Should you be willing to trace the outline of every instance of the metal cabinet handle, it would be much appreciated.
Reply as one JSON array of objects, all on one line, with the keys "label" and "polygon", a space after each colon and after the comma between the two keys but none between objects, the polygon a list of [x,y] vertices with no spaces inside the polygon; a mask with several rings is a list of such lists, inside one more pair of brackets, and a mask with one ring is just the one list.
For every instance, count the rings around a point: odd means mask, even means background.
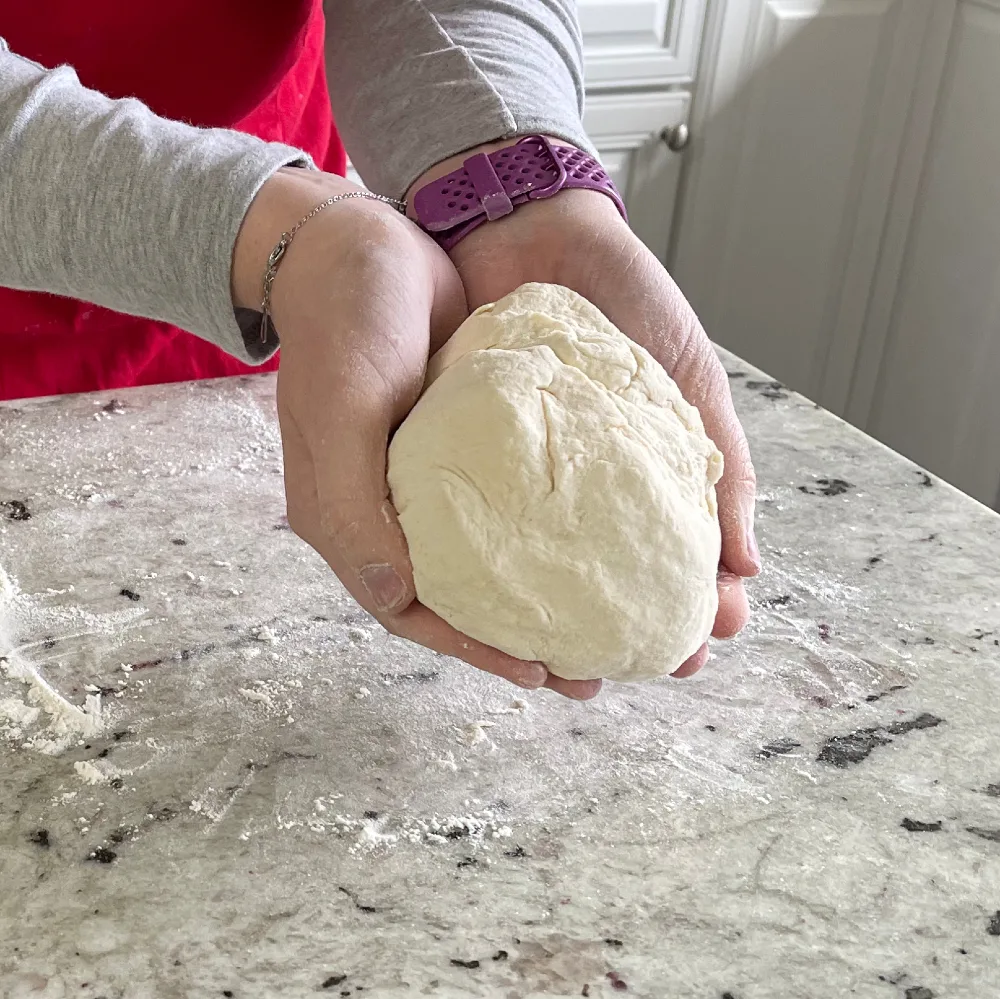
[{"label": "metal cabinet handle", "polygon": [[688,125],[683,122],[673,126],[667,126],[662,129],[659,134],[659,138],[664,142],[671,151],[679,152],[685,149],[689,143],[690,139],[690,131]]}]

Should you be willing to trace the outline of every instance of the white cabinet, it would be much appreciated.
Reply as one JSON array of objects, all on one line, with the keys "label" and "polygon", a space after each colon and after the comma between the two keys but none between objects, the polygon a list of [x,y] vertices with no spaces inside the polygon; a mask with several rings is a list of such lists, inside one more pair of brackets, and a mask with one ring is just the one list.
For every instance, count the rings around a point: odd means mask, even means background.
[{"label": "white cabinet", "polygon": [[920,168],[914,197],[897,207],[898,220],[907,233],[875,292],[886,303],[887,321],[873,329],[864,360],[868,377],[854,384],[848,414],[875,436],[937,472],[977,498],[1000,509],[1000,281],[1000,0],[959,1],[945,46],[945,57],[926,66],[927,89],[937,97],[918,106],[931,125],[925,139],[910,152],[911,166]]},{"label": "white cabinet", "polygon": [[662,93],[620,94],[600,94],[589,97],[585,114],[585,125],[609,173],[623,195],[633,229],[660,259],[665,259],[672,226],[681,165],[681,154],[671,151],[661,133],[687,121],[690,104],[690,95],[682,90]]},{"label": "white cabinet", "polygon": [[863,316],[912,87],[931,0],[732,0],[718,7],[717,35],[702,68],[682,216],[672,263],[675,276],[714,339],[796,388],[824,402],[824,371],[832,343],[855,333]]},{"label": "white cabinet", "polygon": [[578,0],[577,7],[584,43],[586,80],[589,88],[636,86],[648,87],[691,82],[694,76],[700,42],[705,0]]},{"label": "white cabinet", "polygon": [[692,136],[670,264],[713,338],[989,504],[1000,496],[1000,281],[1000,0],[717,0],[712,4],[696,90]]}]

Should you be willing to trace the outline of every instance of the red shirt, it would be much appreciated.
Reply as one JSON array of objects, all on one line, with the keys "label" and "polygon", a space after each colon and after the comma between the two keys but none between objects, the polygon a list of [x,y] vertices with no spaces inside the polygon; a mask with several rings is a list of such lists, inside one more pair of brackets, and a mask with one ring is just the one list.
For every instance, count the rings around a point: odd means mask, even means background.
[{"label": "red shirt", "polygon": [[[323,0],[93,0],[81,6],[78,0],[35,0],[2,6],[0,32],[14,52],[48,66],[73,65],[83,85],[115,98],[136,96],[161,116],[205,127],[227,127],[306,150],[323,170],[344,174],[347,159],[332,120],[325,73]],[[211,377],[276,369],[277,357],[260,367],[247,366],[207,342],[166,324],[140,319],[62,297],[0,288],[0,400]]]}]

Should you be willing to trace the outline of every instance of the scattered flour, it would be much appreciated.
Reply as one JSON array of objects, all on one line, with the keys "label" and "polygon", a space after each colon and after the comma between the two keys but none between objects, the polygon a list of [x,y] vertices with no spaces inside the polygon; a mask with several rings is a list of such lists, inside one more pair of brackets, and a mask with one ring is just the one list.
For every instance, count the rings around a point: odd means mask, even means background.
[{"label": "scattered flour", "polygon": [[264,691],[240,687],[239,692],[243,697],[250,701],[263,704],[270,708],[274,708],[274,703],[270,695]]},{"label": "scattered flour", "polygon": [[458,741],[462,744],[468,747],[472,747],[483,742],[489,742],[486,730],[496,727],[496,723],[488,720],[479,720],[465,724],[457,729],[459,736]]},{"label": "scattered flour", "polygon": [[74,769],[78,776],[86,783],[92,785],[102,784],[109,780],[109,776],[89,761],[78,761],[74,763]]},{"label": "scattered flour", "polygon": [[416,816],[365,815],[359,818],[339,813],[330,817],[328,811],[329,802],[341,795],[316,798],[312,815],[303,820],[283,820],[278,816],[277,824],[281,829],[306,828],[315,833],[330,833],[343,837],[353,837],[354,841],[349,850],[350,854],[369,853],[391,848],[403,843],[431,845],[442,845],[460,838],[472,846],[481,846],[490,841],[510,838],[513,834],[513,828],[497,816],[494,810],[488,808],[461,815],[420,817]]},{"label": "scattered flour", "polygon": [[71,703],[44,678],[38,668],[24,656],[39,644],[16,645],[18,632],[61,632],[60,639],[78,638],[84,635],[118,635],[146,613],[143,609],[128,610],[106,615],[95,615],[75,606],[49,606],[44,597],[62,595],[73,590],[52,591],[35,598],[22,593],[0,566],[0,676],[11,682],[13,693],[0,700],[0,735],[10,742],[47,755],[58,755],[73,745],[96,736],[104,729],[100,688],[90,687],[82,707]]}]

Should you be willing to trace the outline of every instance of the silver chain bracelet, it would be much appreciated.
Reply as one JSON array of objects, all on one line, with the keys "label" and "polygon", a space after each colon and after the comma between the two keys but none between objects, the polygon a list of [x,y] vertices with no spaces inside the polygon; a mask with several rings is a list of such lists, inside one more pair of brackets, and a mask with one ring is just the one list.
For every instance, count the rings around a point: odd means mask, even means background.
[{"label": "silver chain bracelet", "polygon": [[269,326],[273,329],[273,322],[271,318],[271,296],[273,283],[280,263],[293,238],[303,225],[324,209],[342,201],[358,198],[376,201],[391,205],[403,214],[406,210],[406,203],[397,199],[365,191],[352,191],[333,196],[316,206],[302,218],[289,230],[282,233],[280,239],[269,255],[263,280],[262,317],[260,339],[261,343],[267,343]]}]

